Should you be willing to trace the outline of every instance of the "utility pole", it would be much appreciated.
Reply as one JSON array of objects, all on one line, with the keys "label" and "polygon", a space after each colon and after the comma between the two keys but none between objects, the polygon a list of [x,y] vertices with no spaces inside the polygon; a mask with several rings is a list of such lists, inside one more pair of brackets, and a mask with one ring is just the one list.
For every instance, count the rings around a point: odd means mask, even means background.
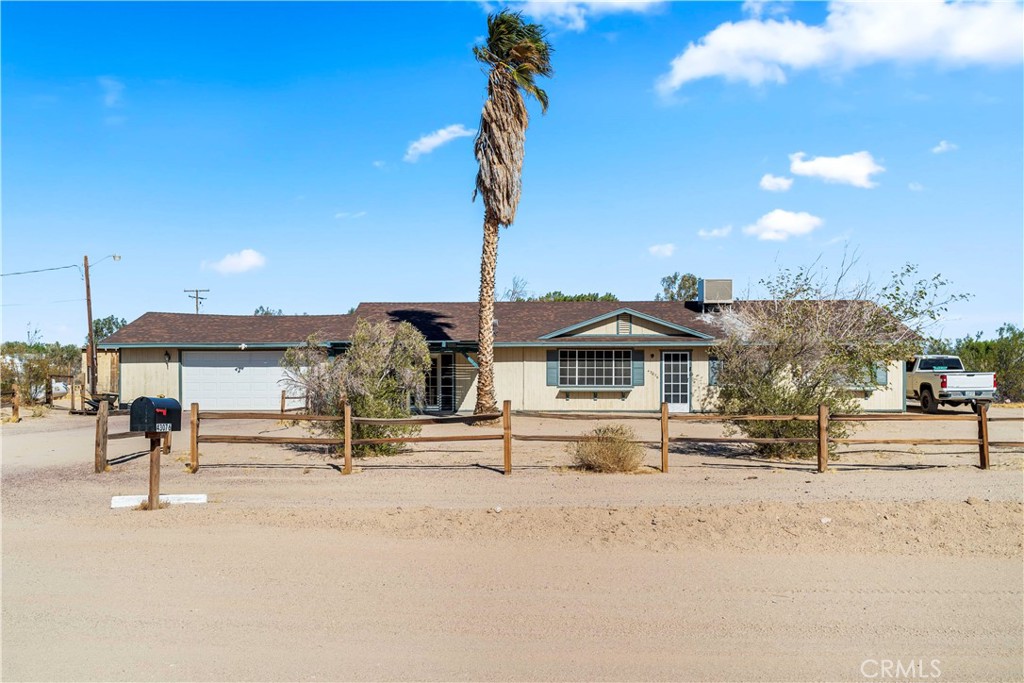
[{"label": "utility pole", "polygon": [[189,295],[189,298],[193,298],[195,301],[195,314],[199,313],[200,302],[208,298],[200,295],[202,293],[209,292],[209,289],[185,289],[184,292]]},{"label": "utility pole", "polygon": [[89,266],[88,256],[84,255],[84,275],[86,294],[88,322],[88,378],[90,390],[90,398],[95,399],[97,379],[97,360],[92,311]]}]

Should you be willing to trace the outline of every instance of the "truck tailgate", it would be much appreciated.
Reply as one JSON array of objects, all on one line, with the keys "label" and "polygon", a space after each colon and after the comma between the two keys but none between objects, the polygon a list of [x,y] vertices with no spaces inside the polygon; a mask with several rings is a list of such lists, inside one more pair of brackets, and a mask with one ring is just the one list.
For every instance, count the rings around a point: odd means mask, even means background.
[{"label": "truck tailgate", "polygon": [[947,378],[944,391],[992,391],[995,387],[995,378],[994,373],[988,373],[981,372],[977,373],[940,373]]}]

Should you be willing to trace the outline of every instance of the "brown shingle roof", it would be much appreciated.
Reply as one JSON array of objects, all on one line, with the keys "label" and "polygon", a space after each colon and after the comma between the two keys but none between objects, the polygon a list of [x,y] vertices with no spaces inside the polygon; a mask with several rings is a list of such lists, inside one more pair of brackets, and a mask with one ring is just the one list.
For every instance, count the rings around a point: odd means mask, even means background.
[{"label": "brown shingle roof", "polygon": [[311,334],[316,334],[326,341],[348,340],[356,318],[350,315],[252,316],[193,314],[149,312],[100,342],[101,346],[115,346],[139,344],[165,344],[169,346],[185,346],[193,344],[291,344],[304,342]]},{"label": "brown shingle roof", "polygon": [[[495,302],[496,343],[536,342],[543,336],[564,328],[610,314],[621,309],[630,309],[642,314],[713,337],[720,333],[720,329],[701,318],[698,312],[679,302],[606,302],[585,301],[581,302]],[[443,302],[439,303],[362,303],[357,308],[353,317],[375,321],[408,321],[420,330],[429,341],[476,341],[478,328],[478,304],[474,302]],[[679,337],[688,338],[685,333],[679,332]]]}]

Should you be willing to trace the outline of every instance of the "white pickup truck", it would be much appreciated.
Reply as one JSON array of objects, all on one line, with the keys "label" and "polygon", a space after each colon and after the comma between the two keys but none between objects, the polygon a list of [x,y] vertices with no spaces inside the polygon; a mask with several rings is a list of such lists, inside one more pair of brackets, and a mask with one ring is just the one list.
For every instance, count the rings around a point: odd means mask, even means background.
[{"label": "white pickup truck", "polygon": [[995,373],[987,372],[966,372],[959,357],[946,355],[921,355],[907,362],[906,392],[907,398],[919,400],[922,412],[935,413],[941,404],[956,406],[968,403],[976,413],[979,403],[991,403],[998,385]]}]

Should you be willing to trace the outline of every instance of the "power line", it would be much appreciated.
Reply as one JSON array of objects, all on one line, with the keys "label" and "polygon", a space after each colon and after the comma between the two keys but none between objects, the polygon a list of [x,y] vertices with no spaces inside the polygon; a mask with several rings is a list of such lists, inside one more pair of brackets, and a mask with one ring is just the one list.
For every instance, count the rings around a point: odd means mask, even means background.
[{"label": "power line", "polygon": [[195,300],[195,311],[198,315],[201,301],[205,300],[209,297],[200,296],[201,293],[211,291],[208,289],[185,289],[184,292],[191,298]]},{"label": "power line", "polygon": [[1,305],[5,307],[12,306],[29,306],[46,305],[64,303],[85,301],[84,297],[75,299],[57,300],[48,302],[26,303],[5,303]]},{"label": "power line", "polygon": [[8,273],[0,274],[0,277],[4,277],[22,275],[38,273],[74,268],[80,269],[82,267],[74,263],[74,265],[70,265],[50,268]]}]

